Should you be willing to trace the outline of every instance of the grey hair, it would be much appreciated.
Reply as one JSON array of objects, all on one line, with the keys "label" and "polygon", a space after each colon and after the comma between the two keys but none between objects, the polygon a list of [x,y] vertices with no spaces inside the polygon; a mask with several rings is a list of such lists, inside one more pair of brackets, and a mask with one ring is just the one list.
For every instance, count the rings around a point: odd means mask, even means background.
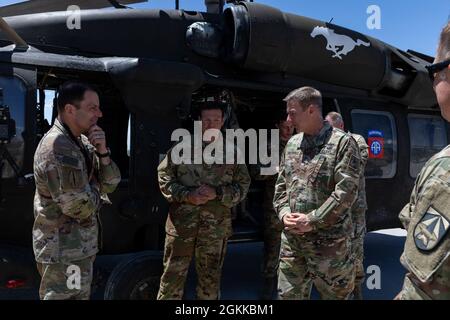
[{"label": "grey hair", "polygon": [[444,27],[440,35],[440,39],[439,44],[437,51],[437,54],[435,62],[441,62],[450,59],[450,21],[448,21],[447,25]]},{"label": "grey hair", "polygon": [[331,125],[334,127],[337,126],[343,126],[344,124],[343,118],[341,114],[337,112],[329,112],[326,117],[329,117],[331,121]]},{"label": "grey hair", "polygon": [[298,102],[302,107],[303,108],[305,108],[311,104],[314,104],[318,106],[321,111],[322,109],[322,96],[319,90],[316,89],[312,87],[301,87],[290,92],[283,100],[283,101],[287,102],[293,100]]}]

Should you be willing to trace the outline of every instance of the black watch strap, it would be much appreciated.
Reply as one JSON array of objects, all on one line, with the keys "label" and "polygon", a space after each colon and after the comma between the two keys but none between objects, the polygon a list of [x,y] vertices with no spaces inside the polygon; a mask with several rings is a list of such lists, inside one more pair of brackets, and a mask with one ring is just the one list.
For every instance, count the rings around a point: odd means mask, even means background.
[{"label": "black watch strap", "polygon": [[99,158],[103,158],[108,157],[111,155],[110,149],[108,147],[107,149],[108,151],[106,153],[102,154],[98,153],[100,152],[95,151],[95,153]]}]

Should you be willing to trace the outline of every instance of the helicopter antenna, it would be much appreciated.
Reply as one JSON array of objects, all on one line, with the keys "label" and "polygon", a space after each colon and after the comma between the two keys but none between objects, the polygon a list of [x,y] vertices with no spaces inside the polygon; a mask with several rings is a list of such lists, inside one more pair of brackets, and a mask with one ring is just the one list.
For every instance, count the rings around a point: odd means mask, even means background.
[{"label": "helicopter antenna", "polygon": [[12,42],[16,44],[16,46],[21,48],[26,49],[29,47],[27,43],[20,37],[14,29],[10,27],[8,23],[2,18],[4,17],[0,17],[0,28],[7,36]]},{"label": "helicopter antenna", "polygon": [[333,21],[334,17],[333,16],[329,22],[330,25],[332,21]]},{"label": "helicopter antenna", "polygon": [[115,0],[108,0],[114,8],[119,9],[128,9],[130,8],[119,3]]},{"label": "helicopter antenna", "polygon": [[176,0],[175,2],[175,6],[176,10],[179,10],[179,0]]}]

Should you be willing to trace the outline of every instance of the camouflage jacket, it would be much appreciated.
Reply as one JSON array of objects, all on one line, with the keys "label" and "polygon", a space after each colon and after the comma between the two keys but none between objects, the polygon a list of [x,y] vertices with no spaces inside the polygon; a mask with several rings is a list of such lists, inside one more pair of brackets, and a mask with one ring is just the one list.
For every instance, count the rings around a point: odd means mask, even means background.
[{"label": "camouflage jacket", "polygon": [[[263,197],[264,195],[263,204],[264,208],[266,209],[270,208],[271,211],[273,211],[273,202],[272,202],[275,190],[275,185],[278,177],[278,173],[271,175],[262,175],[260,171],[262,166],[259,164],[255,165],[250,165],[250,174],[252,178],[258,181],[264,181]],[[279,155],[281,159],[285,147],[288,141],[282,141],[280,138],[279,145]],[[268,154],[272,153],[271,152],[271,148],[269,143]],[[279,171],[279,165],[276,170]]]},{"label": "camouflage jacket", "polygon": [[[171,235],[187,238],[194,237],[198,234],[199,227],[209,228],[208,233],[217,238],[228,238],[232,234],[230,209],[246,197],[251,180],[245,164],[174,164],[172,160],[171,149],[158,167],[158,178],[161,191],[170,204],[166,227],[166,232]],[[186,202],[189,192],[204,184],[214,187],[222,187],[222,198],[211,200],[204,204],[196,206]]]},{"label": "camouflage jacket", "polygon": [[401,262],[413,275],[413,281],[421,290],[424,298],[441,299],[450,299],[450,176],[450,147],[449,145],[427,162],[417,178],[409,202],[400,213],[399,217],[407,232],[407,236],[404,251],[401,257]]},{"label": "camouflage jacket", "polygon": [[358,189],[358,196],[351,209],[352,213],[352,217],[355,230],[354,236],[357,238],[363,236],[366,230],[365,212],[367,209],[367,205],[365,187],[365,169],[368,159],[368,146],[364,138],[357,134],[351,133],[352,137],[354,138],[357,143],[359,149],[361,161],[360,168],[360,175]]},{"label": "camouflage jacket", "polygon": [[[34,205],[33,247],[36,261],[42,263],[54,263],[75,261],[94,255],[98,252],[98,213],[103,199],[107,199],[106,194],[113,192],[120,181],[120,173],[118,167],[111,161],[111,165],[105,166],[101,165],[93,146],[89,144],[88,139],[82,135],[80,141],[87,152],[90,164],[87,162],[80,148],[72,138],[68,130],[56,119],[54,125],[41,140],[34,155],[34,174],[36,186]],[[88,167],[93,168],[88,173]]]},{"label": "camouflage jacket", "polygon": [[285,214],[292,212],[303,213],[307,214],[314,229],[301,237],[312,240],[319,239],[333,239],[353,236],[353,229],[350,208],[356,198],[360,171],[360,156],[356,142],[350,135],[338,129],[333,129],[327,122],[317,136],[309,136],[302,133],[293,136],[289,141],[286,147],[281,161],[279,175],[276,183],[274,199],[274,207],[281,221]]}]

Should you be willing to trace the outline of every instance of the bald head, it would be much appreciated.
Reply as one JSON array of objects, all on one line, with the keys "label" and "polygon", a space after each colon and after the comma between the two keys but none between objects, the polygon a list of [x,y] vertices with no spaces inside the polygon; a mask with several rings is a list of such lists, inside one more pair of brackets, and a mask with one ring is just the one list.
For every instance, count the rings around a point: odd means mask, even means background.
[{"label": "bald head", "polygon": [[329,112],[326,117],[325,120],[331,124],[334,128],[338,128],[339,129],[344,130],[344,122],[341,114],[340,114],[336,112]]}]

